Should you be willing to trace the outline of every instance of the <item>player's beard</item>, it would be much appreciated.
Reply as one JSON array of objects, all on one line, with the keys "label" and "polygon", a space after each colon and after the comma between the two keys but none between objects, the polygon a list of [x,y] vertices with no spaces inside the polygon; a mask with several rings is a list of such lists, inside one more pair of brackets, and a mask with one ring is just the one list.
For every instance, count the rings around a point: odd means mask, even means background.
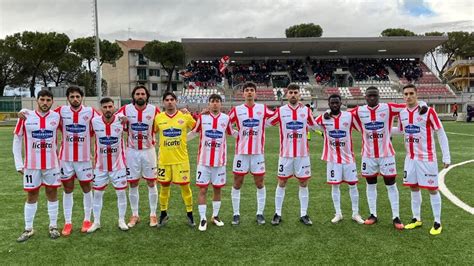
[{"label": "player's beard", "polygon": [[298,101],[295,97],[290,98],[290,101],[289,101],[291,105],[296,105]]},{"label": "player's beard", "polygon": [[147,102],[143,99],[138,99],[135,101],[137,105],[142,106]]},{"label": "player's beard", "polygon": [[107,119],[110,119],[112,117],[113,113],[111,112],[105,112],[104,115]]},{"label": "player's beard", "polygon": [[41,105],[40,108],[41,112],[45,113],[49,111],[51,107],[52,106],[45,105]]},{"label": "player's beard", "polygon": [[80,107],[81,103],[82,102],[78,102],[74,101],[72,102],[70,102],[70,104],[73,108],[77,108]]}]

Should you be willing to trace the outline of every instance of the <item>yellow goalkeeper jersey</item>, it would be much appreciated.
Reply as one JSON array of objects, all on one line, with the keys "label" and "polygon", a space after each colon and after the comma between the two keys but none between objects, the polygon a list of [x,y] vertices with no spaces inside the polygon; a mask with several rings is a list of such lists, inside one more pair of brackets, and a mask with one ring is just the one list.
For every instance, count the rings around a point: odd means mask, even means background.
[{"label": "yellow goalkeeper jersey", "polygon": [[187,147],[187,136],[188,130],[193,128],[196,122],[190,114],[184,114],[180,111],[178,111],[172,117],[165,112],[161,112],[155,116],[154,125],[155,132],[159,133],[159,165],[169,165],[185,163],[189,162]]}]

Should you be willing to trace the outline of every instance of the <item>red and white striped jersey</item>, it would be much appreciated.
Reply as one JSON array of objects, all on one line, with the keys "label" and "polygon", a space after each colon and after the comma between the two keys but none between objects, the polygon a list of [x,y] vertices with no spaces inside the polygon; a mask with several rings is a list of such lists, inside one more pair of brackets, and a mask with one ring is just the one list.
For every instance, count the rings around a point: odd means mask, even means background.
[{"label": "red and white striped jersey", "polygon": [[99,115],[92,107],[81,106],[76,112],[69,106],[61,106],[55,109],[55,112],[59,113],[61,120],[62,141],[59,158],[59,160],[76,162],[81,161],[90,161],[91,133],[90,123],[92,118]]},{"label": "red and white striped jersey", "polygon": [[264,154],[265,134],[265,125],[267,121],[274,113],[266,107],[266,105],[256,103],[251,107],[245,104],[244,104],[233,107],[229,114],[232,123],[236,124],[238,132],[235,149],[235,154]]},{"label": "red and white striped jersey", "polygon": [[416,107],[412,111],[407,108],[400,112],[399,117],[399,129],[404,135],[404,141],[407,154],[412,160],[425,161],[436,161],[436,147],[434,139],[434,131],[437,131],[443,128],[441,123],[435,110],[430,107],[425,115],[420,115],[418,111],[420,107]]},{"label": "red and white striped jersey", "polygon": [[321,159],[328,162],[343,164],[355,163],[352,139],[352,131],[355,127],[354,119],[352,113],[343,111],[339,115],[326,120],[322,114],[316,118],[316,123],[324,132],[324,145]]},{"label": "red and white striped jersey", "polygon": [[102,116],[93,118],[92,121],[92,128],[95,135],[95,169],[103,171],[116,171],[125,168],[125,159],[122,134],[124,130],[121,122],[114,114],[114,118],[111,123],[107,123],[104,121]]},{"label": "red and white striped jersey", "polygon": [[377,158],[394,156],[395,153],[390,139],[393,120],[394,116],[398,115],[400,111],[406,107],[406,104],[388,103],[379,103],[378,105],[372,108],[367,105],[357,107],[352,110],[357,127],[360,128],[362,135],[362,156],[368,158]]},{"label": "red and white striped jersey", "polygon": [[227,114],[220,113],[219,115],[215,116],[211,114],[207,115],[200,115],[193,130],[192,131],[200,134],[200,138],[198,154],[198,165],[214,167],[226,166],[227,147],[226,140],[226,134],[231,135],[233,130],[231,126],[230,119]]},{"label": "red and white striped jersey", "polygon": [[278,108],[275,113],[270,119],[269,122],[273,125],[279,124],[280,140],[280,150],[279,157],[288,157],[292,158],[309,156],[309,149],[307,133],[308,133],[308,127],[315,129],[315,121],[309,108],[301,104],[294,108],[287,104]]},{"label": "red and white striped jersey", "polygon": [[145,109],[141,110],[137,109],[133,103],[121,107],[117,113],[121,113],[127,117],[128,121],[128,136],[127,147],[139,150],[151,148],[155,146],[154,119],[156,114],[160,113],[160,109],[153,105],[147,104]]},{"label": "red and white striped jersey", "polygon": [[[25,119],[19,119],[13,133],[19,136],[23,136],[25,145],[25,152],[24,169],[35,169],[39,170],[52,169],[59,167],[57,152],[57,132],[60,122],[60,117],[58,113],[50,111],[45,114],[41,114],[36,111],[32,111],[25,113]],[[19,155],[15,153],[15,156],[21,156],[21,149]]]}]

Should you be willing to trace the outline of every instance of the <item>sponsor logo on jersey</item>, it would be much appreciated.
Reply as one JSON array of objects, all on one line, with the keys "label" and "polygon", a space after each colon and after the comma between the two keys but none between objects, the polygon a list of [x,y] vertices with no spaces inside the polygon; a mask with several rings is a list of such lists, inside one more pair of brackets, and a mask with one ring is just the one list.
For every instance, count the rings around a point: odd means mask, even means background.
[{"label": "sponsor logo on jersey", "polygon": [[82,133],[86,131],[86,127],[85,125],[77,124],[69,124],[64,127],[66,127],[66,131],[72,133]]},{"label": "sponsor logo on jersey", "polygon": [[32,131],[32,137],[36,139],[42,139],[40,140],[52,138],[54,134],[54,132],[50,130],[42,129],[43,130],[38,130]]},{"label": "sponsor logo on jersey", "polygon": [[139,123],[135,123],[131,124],[131,129],[135,131],[147,131],[149,127],[149,125],[144,123],[138,122]]},{"label": "sponsor logo on jersey", "polygon": [[384,122],[374,121],[367,123],[364,124],[366,130],[370,130],[370,131],[383,129],[384,127]]},{"label": "sponsor logo on jersey", "polygon": [[212,139],[217,139],[222,138],[224,134],[223,133],[223,132],[216,130],[206,130],[205,132],[205,136]]},{"label": "sponsor logo on jersey", "polygon": [[292,121],[287,123],[286,124],[286,128],[289,130],[298,130],[303,129],[304,125],[304,123],[299,121]]},{"label": "sponsor logo on jersey", "polygon": [[303,135],[302,133],[292,132],[290,133],[288,133],[287,136],[288,139],[300,139],[304,136]]},{"label": "sponsor logo on jersey", "polygon": [[328,132],[328,134],[331,138],[335,138],[337,139],[346,137],[346,131],[340,130],[335,129],[337,130],[332,130]]},{"label": "sponsor logo on jersey", "polygon": [[410,124],[405,127],[405,133],[409,134],[413,134],[420,133],[420,127],[415,125]]},{"label": "sponsor logo on jersey", "polygon": [[249,136],[249,137],[253,136],[257,136],[258,134],[258,130],[244,130],[242,133],[243,136]]},{"label": "sponsor logo on jersey", "polygon": [[104,137],[100,137],[99,139],[99,143],[102,145],[113,145],[118,143],[119,139],[118,137],[108,136]]},{"label": "sponsor logo on jersey", "polygon": [[214,141],[205,141],[204,144],[205,147],[214,148],[220,148],[222,144],[222,143],[216,141],[212,142]]},{"label": "sponsor logo on jersey", "polygon": [[255,127],[259,126],[259,120],[255,119],[245,119],[247,120],[243,120],[243,126],[246,127]]},{"label": "sponsor logo on jersey", "polygon": [[181,129],[171,128],[163,130],[163,135],[166,137],[176,137],[181,136]]}]

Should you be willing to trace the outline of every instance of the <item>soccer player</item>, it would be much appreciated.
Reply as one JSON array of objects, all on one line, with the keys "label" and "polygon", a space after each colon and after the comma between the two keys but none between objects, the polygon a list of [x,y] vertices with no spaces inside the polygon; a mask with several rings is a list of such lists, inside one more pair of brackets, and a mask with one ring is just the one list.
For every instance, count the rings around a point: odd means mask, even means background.
[{"label": "soccer player", "polygon": [[126,156],[127,168],[129,173],[128,182],[130,184],[129,193],[130,206],[132,211],[132,215],[127,225],[131,228],[140,222],[138,207],[139,205],[139,181],[141,177],[146,180],[148,187],[148,195],[150,211],[149,226],[153,227],[157,225],[157,218],[156,214],[158,193],[157,194],[156,179],[157,167],[155,147],[155,133],[153,129],[154,118],[160,112],[159,108],[148,103],[150,93],[146,87],[141,85],[134,88],[132,92],[132,103],[121,107],[118,113],[127,117],[128,123],[128,136]]},{"label": "soccer player", "polygon": [[[25,114],[25,118],[18,119],[14,132],[13,147],[13,152],[16,170],[23,175],[23,185],[24,189],[27,193],[27,199],[24,208],[25,229],[17,240],[19,242],[24,242],[34,235],[33,224],[36,212],[40,186],[44,185],[48,202],[47,204],[49,219],[49,232],[50,238],[55,239],[61,236],[57,228],[58,205],[57,192],[57,188],[60,187],[60,173],[57,155],[57,130],[60,123],[60,117],[58,113],[49,111],[53,104],[53,94],[47,90],[41,90],[37,96],[37,107],[35,111],[30,111]],[[22,139],[23,137],[25,144],[25,159],[23,163],[22,159]]]},{"label": "soccer player", "polygon": [[422,115],[418,113],[418,108],[417,91],[415,86],[410,84],[403,88],[404,99],[408,107],[401,111],[399,115],[399,129],[404,135],[404,140],[406,152],[403,185],[411,187],[411,205],[413,216],[412,222],[405,226],[406,229],[413,229],[422,226],[421,213],[421,206],[422,198],[420,188],[429,190],[431,204],[434,217],[434,224],[430,231],[430,235],[437,235],[442,232],[441,219],[441,197],[438,191],[438,168],[435,143],[434,138],[434,132],[436,132],[442,153],[442,161],[446,169],[450,164],[450,155],[448,141],[446,134],[440,121],[434,109],[430,107],[427,113]]},{"label": "soccer player", "polygon": [[[378,174],[382,175],[386,186],[391,207],[393,224],[396,229],[402,230],[404,226],[399,217],[399,193],[396,184],[396,170],[395,153],[390,139],[392,127],[393,119],[407,105],[392,103],[379,103],[379,90],[375,87],[369,87],[366,91],[365,97],[367,105],[357,107],[352,110],[355,120],[361,130],[362,138],[362,163],[361,172],[362,176],[366,178],[367,186],[367,198],[370,212],[370,216],[365,220],[365,224],[370,225],[374,224],[378,221],[376,208],[377,194],[377,178]],[[426,102],[424,107],[420,109],[422,113],[426,111]]]},{"label": "soccer player", "polygon": [[125,221],[125,215],[127,207],[127,202],[125,190],[127,187],[127,174],[125,162],[123,138],[122,137],[124,127],[122,123],[115,114],[115,109],[114,102],[111,98],[105,97],[100,102],[102,116],[93,118],[91,123],[93,131],[95,135],[95,163],[93,187],[94,191],[93,206],[94,222],[87,232],[91,233],[101,228],[101,212],[103,204],[103,196],[107,186],[111,181],[116,191],[118,211],[118,225],[121,230],[125,231],[129,229]]},{"label": "soccer player", "polygon": [[287,94],[288,104],[278,108],[273,116],[267,121],[272,125],[280,124],[280,149],[278,165],[278,183],[275,194],[275,213],[271,223],[278,226],[282,220],[282,207],[285,195],[285,189],[288,179],[295,176],[299,183],[300,221],[306,225],[312,225],[312,221],[307,213],[309,198],[308,182],[311,177],[311,167],[307,134],[308,134],[308,128],[315,129],[316,125],[310,109],[300,102],[300,87],[295,84],[290,84],[287,88]]},{"label": "soccer player", "polygon": [[188,135],[188,141],[196,136],[200,135],[200,144],[199,146],[196,179],[196,185],[199,187],[198,206],[200,217],[200,222],[198,228],[201,231],[206,231],[207,227],[206,210],[206,196],[209,184],[212,184],[213,188],[212,215],[211,222],[220,227],[225,225],[218,216],[221,203],[221,189],[226,183],[227,142],[226,139],[226,133],[230,135],[238,133],[231,127],[229,116],[221,112],[222,100],[221,96],[217,94],[213,94],[209,96],[209,114],[203,114],[198,117],[197,122],[194,128]]},{"label": "soccer player", "polygon": [[[62,140],[59,155],[61,174],[61,180],[64,188],[63,197],[63,208],[65,220],[65,224],[61,233],[64,237],[70,235],[73,229],[72,222],[74,180],[78,179],[83,192],[84,219],[82,225],[81,232],[86,232],[91,225],[92,196],[91,189],[91,183],[93,179],[90,150],[91,143],[90,128],[90,122],[94,116],[98,115],[96,111],[91,107],[87,107],[82,104],[84,93],[79,87],[71,86],[66,89],[66,95],[69,105],[57,107],[54,111],[60,115],[61,119],[61,124]],[[21,110],[18,117],[24,117],[28,110]]]},{"label": "soccer player", "polygon": [[243,95],[245,103],[232,108],[229,114],[232,123],[236,124],[238,131],[235,148],[235,154],[233,164],[234,182],[231,194],[232,199],[233,215],[232,225],[240,225],[240,191],[245,175],[250,172],[254,177],[255,184],[257,188],[257,207],[256,218],[257,224],[261,225],[265,224],[265,219],[263,215],[266,197],[266,191],[264,183],[265,167],[264,153],[265,137],[265,126],[266,122],[274,113],[265,106],[255,102],[256,96],[256,85],[250,82],[243,85]]},{"label": "soccer player", "polygon": [[160,113],[155,117],[154,128],[155,132],[159,132],[159,145],[158,182],[161,183],[159,196],[160,200],[160,210],[161,210],[158,227],[163,227],[169,219],[167,212],[170,195],[170,184],[172,183],[180,185],[182,197],[186,208],[188,223],[189,226],[194,227],[192,196],[192,192],[190,186],[190,168],[187,147],[187,132],[195,127],[196,122],[189,113],[184,114],[177,109],[177,96],[172,92],[165,92],[163,95],[163,101],[165,112]]},{"label": "soccer player", "polygon": [[352,219],[358,223],[363,225],[364,221],[359,213],[359,193],[357,187],[358,179],[352,141],[352,129],[358,130],[357,125],[354,121],[353,115],[349,112],[341,111],[341,95],[334,94],[329,96],[328,103],[330,110],[330,119],[323,119],[322,115],[316,118],[317,125],[323,130],[325,136],[322,157],[321,159],[327,162],[327,183],[332,185],[332,197],[335,210],[335,215],[331,222],[335,224],[343,219],[340,201],[340,184],[345,181],[349,186],[349,190],[352,206]]}]

